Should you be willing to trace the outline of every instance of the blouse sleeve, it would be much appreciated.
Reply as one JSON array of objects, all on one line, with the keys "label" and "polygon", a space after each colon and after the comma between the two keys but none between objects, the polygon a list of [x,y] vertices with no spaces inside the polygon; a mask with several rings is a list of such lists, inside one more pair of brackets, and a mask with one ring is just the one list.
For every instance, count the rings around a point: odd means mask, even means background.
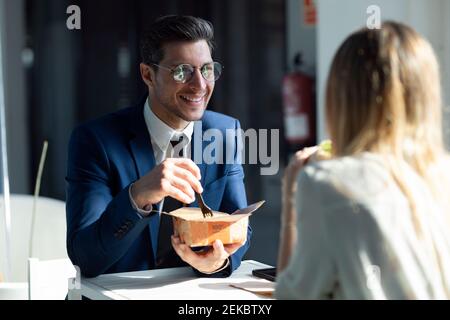
[{"label": "blouse sleeve", "polygon": [[297,245],[290,259],[288,266],[277,277],[276,289],[275,295],[277,299],[324,299],[329,297],[333,290],[336,280],[336,274],[335,265],[331,253],[333,249],[332,244],[327,241],[329,231],[326,227],[326,213],[323,209],[323,203],[321,200],[324,195],[323,184],[314,178],[313,171],[303,170],[299,175],[297,197],[297,212],[298,216],[297,221]]}]

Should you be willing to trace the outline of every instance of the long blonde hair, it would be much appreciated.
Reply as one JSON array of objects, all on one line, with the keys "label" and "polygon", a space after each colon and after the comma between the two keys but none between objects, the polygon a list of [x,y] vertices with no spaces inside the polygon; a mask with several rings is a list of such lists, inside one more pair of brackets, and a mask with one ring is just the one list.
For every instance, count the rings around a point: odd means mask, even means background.
[{"label": "long blonde hair", "polygon": [[412,211],[416,211],[414,200],[402,176],[401,164],[405,162],[421,176],[428,185],[436,197],[440,197],[440,183],[433,167],[445,153],[443,142],[441,116],[442,105],[438,64],[432,48],[428,42],[408,26],[394,22],[385,22],[380,29],[363,29],[349,36],[339,48],[334,58],[329,75],[326,91],[326,109],[327,125],[333,144],[333,151],[336,156],[354,155],[364,151],[374,152],[384,155],[393,176],[400,188],[409,200]]}]

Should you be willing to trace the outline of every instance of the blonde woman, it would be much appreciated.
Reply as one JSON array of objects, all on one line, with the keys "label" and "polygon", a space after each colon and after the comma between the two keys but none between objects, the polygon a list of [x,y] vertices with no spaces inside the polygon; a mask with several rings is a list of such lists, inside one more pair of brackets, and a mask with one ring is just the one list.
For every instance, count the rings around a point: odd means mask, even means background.
[{"label": "blonde woman", "polygon": [[395,22],[385,22],[379,30],[363,29],[349,36],[337,51],[330,70],[326,91],[326,115],[328,132],[333,142],[332,159],[316,162],[318,148],[309,148],[297,153],[287,168],[283,184],[283,207],[276,297],[283,299],[316,299],[327,298],[350,299],[450,299],[450,162],[443,145],[441,119],[441,97],[438,65],[432,49],[428,42],[409,27]]}]

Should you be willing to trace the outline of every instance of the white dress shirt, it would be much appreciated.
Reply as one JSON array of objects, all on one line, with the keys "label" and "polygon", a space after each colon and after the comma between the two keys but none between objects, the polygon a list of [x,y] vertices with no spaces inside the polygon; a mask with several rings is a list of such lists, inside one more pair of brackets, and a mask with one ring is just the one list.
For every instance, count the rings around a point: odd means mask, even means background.
[{"label": "white dress shirt", "polygon": [[191,141],[193,132],[194,122],[190,122],[182,131],[177,131],[169,126],[156,116],[151,109],[147,100],[144,107],[144,119],[151,138],[151,141],[155,158],[156,165],[160,164],[163,160],[172,156],[171,152],[172,150],[170,143],[171,140],[178,140],[181,135],[184,139],[188,139],[189,142],[183,150],[184,155],[189,155],[190,151]]},{"label": "white dress shirt", "polygon": [[[178,131],[172,128],[157,117],[151,109],[148,100],[145,102],[143,115],[151,140],[155,161],[155,165],[159,165],[164,159],[172,157],[173,150],[170,141],[173,140],[178,140],[183,135],[183,139],[187,139],[188,143],[183,148],[183,155],[190,155],[191,149],[191,142],[194,126],[194,122],[190,122],[182,131]],[[152,211],[150,210],[143,210],[142,208],[138,208],[131,194],[132,185],[129,190],[130,200],[135,210],[141,215],[146,216]],[[162,211],[163,202],[162,201],[158,211]],[[151,157],[150,153],[148,157]]]},{"label": "white dress shirt", "polygon": [[[299,175],[296,201],[298,210],[297,229],[297,245],[287,267],[277,276],[276,297],[283,299],[317,299],[334,297],[339,299],[450,299],[450,232],[449,213],[436,202],[423,178],[408,166],[403,166],[403,176],[414,198],[424,232],[432,242],[421,241],[414,228],[413,215],[408,201],[386,168],[380,156],[368,152],[358,156],[346,157],[308,164]],[[442,181],[450,181],[450,161],[444,160],[436,168],[441,175]],[[429,244],[434,242],[435,248],[431,249]]]}]

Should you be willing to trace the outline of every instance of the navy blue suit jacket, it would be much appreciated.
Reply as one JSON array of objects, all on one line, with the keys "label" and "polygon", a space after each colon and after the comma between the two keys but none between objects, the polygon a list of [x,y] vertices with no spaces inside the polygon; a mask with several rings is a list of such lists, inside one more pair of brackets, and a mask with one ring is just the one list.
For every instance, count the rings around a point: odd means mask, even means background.
[{"label": "navy blue suit jacket", "polygon": [[[129,185],[156,167],[150,137],[143,116],[144,100],[136,107],[121,110],[98,119],[78,126],[72,133],[68,153],[66,214],[67,212],[67,250],[72,263],[78,266],[84,276],[93,277],[101,274],[153,269],[157,267],[155,263],[155,253],[159,220],[158,215],[142,218],[133,208],[129,199]],[[204,201],[214,210],[230,213],[247,206],[247,202],[243,180],[244,175],[242,166],[236,162],[229,164],[198,164],[201,171]],[[212,128],[219,129],[226,138],[225,130],[241,128],[236,119],[214,112],[206,111],[201,121],[195,123],[192,147],[192,154],[196,153],[194,140],[199,133]],[[249,226],[247,241],[238,251],[231,256],[229,268],[213,276],[229,276],[240,264],[242,258],[249,246],[251,231]],[[236,138],[223,143],[223,150],[232,150],[234,160],[238,155]],[[202,150],[211,142],[205,141],[201,144]],[[196,202],[191,206],[198,206]]]}]

